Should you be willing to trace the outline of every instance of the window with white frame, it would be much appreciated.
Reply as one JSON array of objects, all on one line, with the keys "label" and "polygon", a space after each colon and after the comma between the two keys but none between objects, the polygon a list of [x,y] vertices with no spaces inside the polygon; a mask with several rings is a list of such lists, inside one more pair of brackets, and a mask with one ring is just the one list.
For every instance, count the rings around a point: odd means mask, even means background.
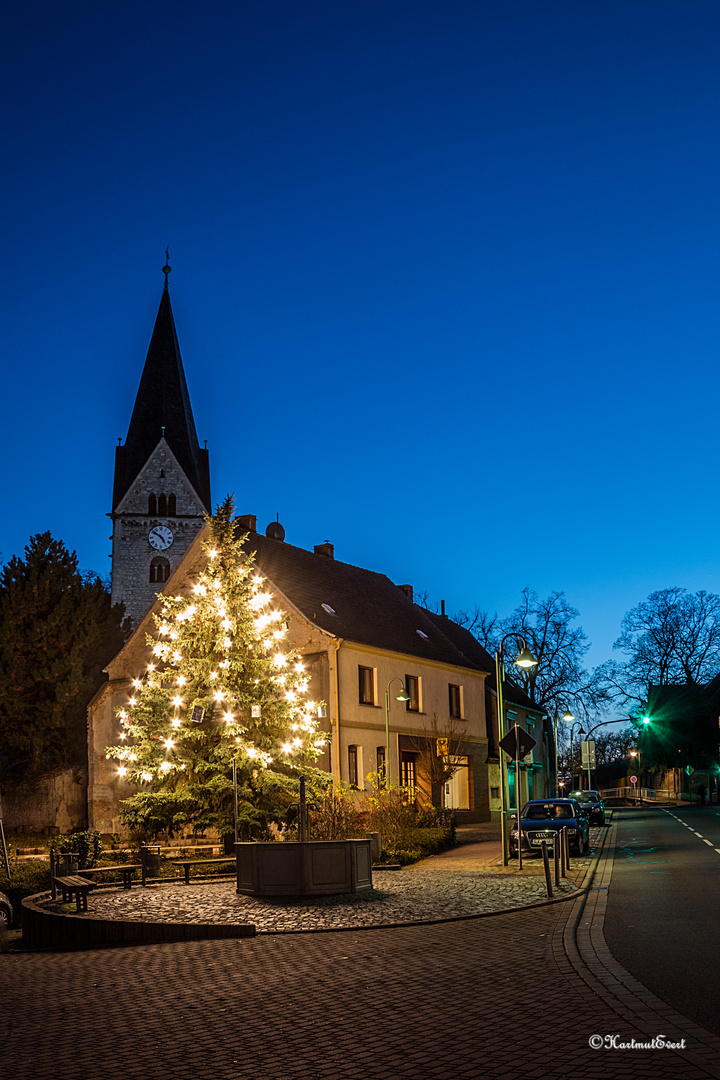
[{"label": "window with white frame", "polygon": [[418,712],[422,712],[421,701],[421,681],[420,677],[409,675],[405,675],[405,688],[410,700],[405,702],[407,711]]},{"label": "window with white frame", "polygon": [[359,665],[358,669],[359,683],[359,703],[365,705],[376,705],[376,686],[375,669],[370,667]]},{"label": "window with white frame", "polygon": [[448,684],[449,698],[449,714],[451,718],[459,719],[463,719],[463,686],[455,684]]},{"label": "window with white frame", "polygon": [[384,783],[386,776],[386,749],[385,745],[376,747],[376,769],[379,780]]},{"label": "window with white frame", "polygon": [[355,788],[359,788],[359,747],[356,745],[350,745],[348,748],[348,779],[351,786]]}]

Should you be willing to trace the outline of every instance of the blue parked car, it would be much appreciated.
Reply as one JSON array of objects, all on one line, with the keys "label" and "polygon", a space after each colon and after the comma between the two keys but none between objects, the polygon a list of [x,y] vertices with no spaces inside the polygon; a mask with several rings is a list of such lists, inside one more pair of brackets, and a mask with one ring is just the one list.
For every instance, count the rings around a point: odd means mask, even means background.
[{"label": "blue parked car", "polygon": [[[587,814],[582,806],[575,799],[565,798],[529,801],[523,808],[521,819],[523,853],[540,852],[543,840],[551,848],[561,829],[567,826],[571,853],[578,855],[585,855],[589,847],[589,823]],[[510,854],[515,857],[518,851],[518,828],[516,822],[510,830],[509,841]]]},{"label": "blue parked car", "polygon": [[574,791],[569,794],[569,798],[575,799],[588,813],[590,824],[594,825],[605,826],[605,805],[598,791],[596,790],[583,790],[581,791]]}]

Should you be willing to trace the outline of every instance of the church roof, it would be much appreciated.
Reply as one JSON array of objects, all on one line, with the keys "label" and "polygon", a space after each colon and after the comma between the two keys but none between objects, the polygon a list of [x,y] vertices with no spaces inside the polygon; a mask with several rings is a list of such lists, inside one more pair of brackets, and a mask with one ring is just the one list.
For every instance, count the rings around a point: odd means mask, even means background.
[{"label": "church roof", "polygon": [[211,511],[208,450],[199,447],[172,311],[167,283],[162,296],[125,443],[116,448],[116,455],[113,506],[115,510],[163,436],[206,509]]},{"label": "church roof", "polygon": [[364,569],[251,531],[245,544],[246,551],[256,553],[255,562],[261,571],[310,622],[334,637],[453,666],[491,672],[493,668],[490,657],[470,656],[456,646],[446,632],[385,575]]}]

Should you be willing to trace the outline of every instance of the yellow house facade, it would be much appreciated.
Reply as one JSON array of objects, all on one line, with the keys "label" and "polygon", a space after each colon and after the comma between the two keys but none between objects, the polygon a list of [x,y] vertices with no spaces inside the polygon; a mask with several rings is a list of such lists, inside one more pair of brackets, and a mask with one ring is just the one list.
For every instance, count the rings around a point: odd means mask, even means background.
[{"label": "yellow house facade", "polygon": [[[283,528],[272,522],[264,536],[257,531],[255,516],[239,517],[237,527],[281,610],[287,615],[288,641],[303,654],[310,680],[312,698],[322,702],[320,722],[328,741],[317,765],[356,789],[369,788],[379,774],[406,788],[411,799],[457,809],[460,820],[481,821],[497,816],[500,808],[493,661],[472,635],[445,616],[430,612],[413,602],[411,586],[394,584],[384,575],[335,560],[332,545],[323,544],[310,551],[285,543]],[[131,680],[144,671],[150,657],[145,635],[154,630],[153,611],[159,607],[158,600],[108,667],[108,680],[90,704],[88,728],[88,824],[102,833],[121,833],[120,804],[134,790],[118,774],[117,763],[105,759],[106,748],[117,741],[116,707],[125,704],[131,695]],[[188,594],[204,562],[202,542],[208,531],[204,526],[164,588],[171,595]],[[529,711],[521,693],[506,685],[507,708],[527,726],[542,726],[542,716]],[[521,790],[527,791],[529,773],[521,778]]]}]

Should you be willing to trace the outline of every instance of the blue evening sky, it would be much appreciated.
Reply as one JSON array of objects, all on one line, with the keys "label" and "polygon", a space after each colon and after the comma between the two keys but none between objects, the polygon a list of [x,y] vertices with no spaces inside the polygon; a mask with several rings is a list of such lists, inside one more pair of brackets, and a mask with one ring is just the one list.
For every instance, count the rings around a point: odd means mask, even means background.
[{"label": "blue evening sky", "polygon": [[78,553],[81,567],[108,574],[113,447],[125,435],[160,296],[165,246],[170,248],[172,300],[199,437],[209,442],[214,500],[234,491],[239,512],[255,512],[262,529],[278,512],[290,542],[306,547],[330,539],[339,559],[386,572],[456,609],[473,605],[507,614],[526,584],[540,593],[564,589],[593,643],[592,664],[609,657],[623,613],[658,588],[675,585],[720,592],[716,437],[720,327],[720,4],[715,0],[387,0],[65,0],[9,0],[2,35],[2,262],[2,559],[21,552],[31,534],[48,529]]}]

